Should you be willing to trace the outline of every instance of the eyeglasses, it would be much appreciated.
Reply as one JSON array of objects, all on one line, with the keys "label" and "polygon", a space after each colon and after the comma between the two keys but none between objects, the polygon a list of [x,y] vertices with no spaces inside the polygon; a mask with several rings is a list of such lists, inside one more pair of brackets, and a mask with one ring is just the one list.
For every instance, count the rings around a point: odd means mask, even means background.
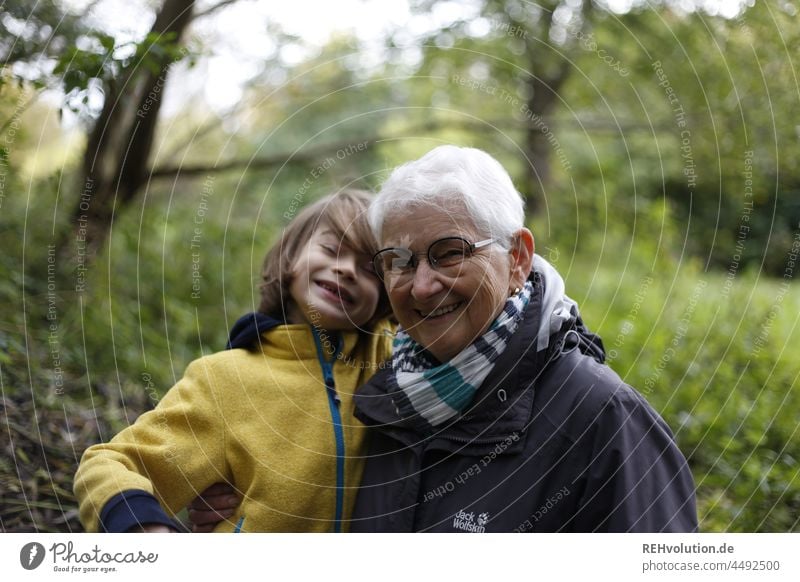
[{"label": "eyeglasses", "polygon": [[[497,240],[492,238],[472,243],[460,237],[447,237],[435,241],[429,246],[425,254],[428,262],[432,269],[442,272],[450,276],[457,275],[463,262],[474,254],[476,250],[493,243]],[[376,274],[384,281],[388,279],[394,282],[401,280],[410,280],[417,268],[419,263],[418,256],[424,253],[414,253],[410,249],[399,247],[390,247],[378,251],[373,258],[373,263]]]}]

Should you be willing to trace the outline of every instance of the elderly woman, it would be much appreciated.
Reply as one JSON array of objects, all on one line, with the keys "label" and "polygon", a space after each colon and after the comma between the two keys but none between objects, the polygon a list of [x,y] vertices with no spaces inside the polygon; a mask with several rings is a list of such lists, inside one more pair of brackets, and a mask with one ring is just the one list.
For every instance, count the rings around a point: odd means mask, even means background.
[{"label": "elderly woman", "polygon": [[693,479],[668,427],[646,401],[604,364],[602,342],[584,326],[575,303],[564,294],[564,282],[556,270],[535,253],[534,238],[524,226],[523,202],[503,167],[488,154],[476,149],[442,146],[394,171],[369,209],[369,221],[381,249],[373,259],[400,325],[393,347],[392,366],[366,384],[356,396],[357,417],[373,429],[370,449],[353,516],[352,531],[522,532],[529,531],[685,532],[697,530]]}]

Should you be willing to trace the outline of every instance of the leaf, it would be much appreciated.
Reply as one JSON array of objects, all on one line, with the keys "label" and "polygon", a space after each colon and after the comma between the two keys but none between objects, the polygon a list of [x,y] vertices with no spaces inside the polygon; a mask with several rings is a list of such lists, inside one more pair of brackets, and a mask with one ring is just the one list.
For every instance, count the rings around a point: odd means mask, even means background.
[{"label": "leaf", "polygon": [[17,458],[22,460],[25,464],[30,464],[31,462],[30,458],[28,456],[22,448],[18,447],[15,449],[15,453]]},{"label": "leaf", "polygon": [[115,48],[116,42],[115,38],[107,34],[100,32],[95,32],[94,35],[97,38],[101,45],[105,50],[107,54],[111,54]]}]

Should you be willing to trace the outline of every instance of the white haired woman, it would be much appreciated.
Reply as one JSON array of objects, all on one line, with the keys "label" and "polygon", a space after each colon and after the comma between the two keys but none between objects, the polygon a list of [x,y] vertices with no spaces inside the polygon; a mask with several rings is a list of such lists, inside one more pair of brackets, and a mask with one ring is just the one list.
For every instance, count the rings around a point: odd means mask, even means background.
[{"label": "white haired woman", "polygon": [[392,366],[366,384],[356,396],[357,418],[372,428],[371,445],[353,516],[352,531],[520,532],[529,531],[689,532],[698,529],[692,475],[666,424],[645,400],[605,365],[601,340],[585,328],[575,303],[564,294],[564,281],[553,267],[535,253],[534,238],[524,224],[523,202],[505,170],[493,157],[477,149],[442,146],[394,171],[369,209],[369,222],[381,248],[374,260],[400,326],[393,347]]}]

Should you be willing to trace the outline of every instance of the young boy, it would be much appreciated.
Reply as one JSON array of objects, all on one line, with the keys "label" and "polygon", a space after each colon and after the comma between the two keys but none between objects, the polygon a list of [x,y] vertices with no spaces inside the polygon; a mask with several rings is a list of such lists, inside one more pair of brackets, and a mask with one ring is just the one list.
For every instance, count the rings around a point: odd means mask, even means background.
[{"label": "young boy", "polygon": [[218,525],[214,531],[326,532],[346,530],[363,466],[365,428],[352,417],[354,390],[370,378],[391,351],[392,327],[383,318],[389,311],[382,285],[372,270],[371,257],[377,249],[364,216],[371,197],[362,192],[347,191],[326,197],[301,211],[265,257],[260,312],[241,318],[232,331],[228,350],[192,361],[181,379],[153,409],[107,443],[92,446],[85,452],[75,477],[74,491],[79,500],[81,521],[88,531],[169,531],[175,528],[172,516],[212,483],[229,482],[243,499],[235,514]]}]

